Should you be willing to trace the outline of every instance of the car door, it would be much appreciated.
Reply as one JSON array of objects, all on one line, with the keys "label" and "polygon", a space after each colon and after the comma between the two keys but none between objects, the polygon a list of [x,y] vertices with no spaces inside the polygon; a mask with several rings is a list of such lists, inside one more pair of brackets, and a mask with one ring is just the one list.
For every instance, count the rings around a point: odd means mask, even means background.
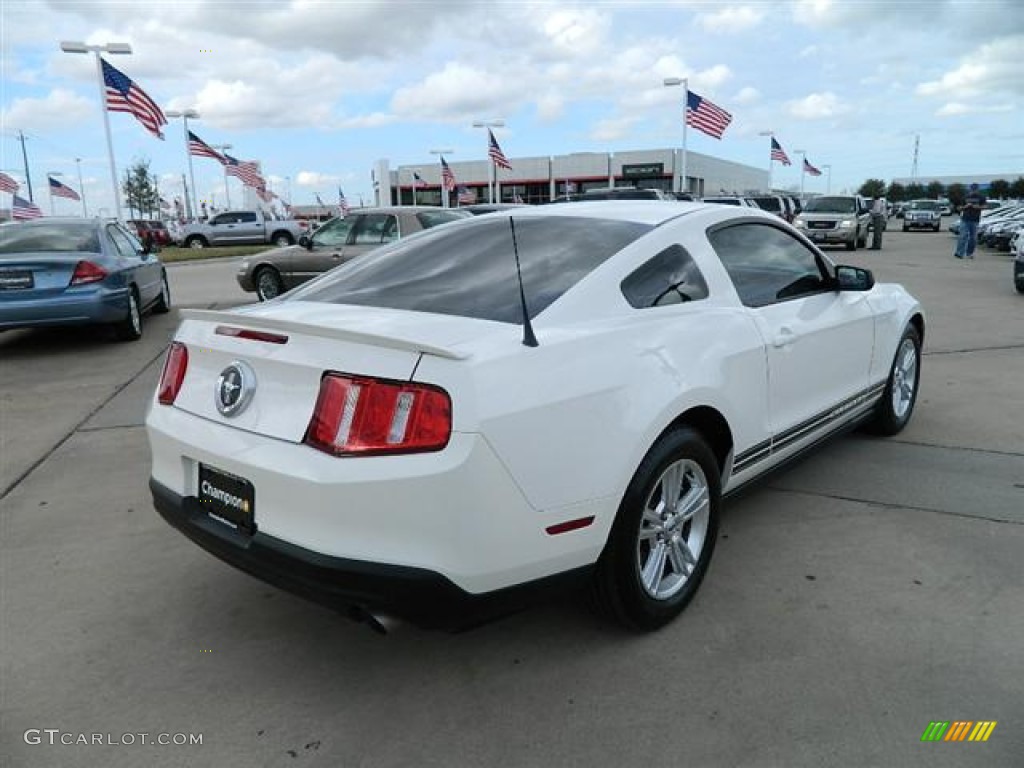
[{"label": "car door", "polygon": [[335,218],[327,222],[312,234],[310,249],[298,246],[291,249],[290,266],[288,273],[281,271],[286,287],[290,288],[305,282],[344,262],[354,222],[361,216],[351,216],[344,218]]},{"label": "car door", "polygon": [[347,261],[399,238],[398,220],[396,214],[376,212],[360,215],[354,224],[350,242],[345,252],[343,260]]},{"label": "car door", "polygon": [[154,256],[143,254],[142,244],[131,234],[117,225],[112,224],[107,226],[107,233],[119,257],[119,266],[129,274],[128,281],[135,285],[139,295],[139,301],[144,308],[155,300],[160,290],[160,263]]},{"label": "car door", "polygon": [[237,220],[234,226],[235,242],[240,244],[251,243],[259,244],[265,242],[266,238],[266,234],[265,225],[256,212],[249,211],[245,212],[240,212],[235,215]]},{"label": "car door", "polygon": [[769,408],[774,450],[780,450],[826,429],[842,417],[851,403],[867,393],[874,338],[874,315],[864,292],[840,292],[835,289],[829,262],[817,251],[786,230],[766,223],[745,222],[718,227],[707,235],[732,280],[737,293],[755,321],[764,341],[769,373]]},{"label": "car door", "polygon": [[225,213],[217,215],[208,220],[209,239],[210,243],[221,245],[230,244],[234,236],[236,217],[234,213]]}]

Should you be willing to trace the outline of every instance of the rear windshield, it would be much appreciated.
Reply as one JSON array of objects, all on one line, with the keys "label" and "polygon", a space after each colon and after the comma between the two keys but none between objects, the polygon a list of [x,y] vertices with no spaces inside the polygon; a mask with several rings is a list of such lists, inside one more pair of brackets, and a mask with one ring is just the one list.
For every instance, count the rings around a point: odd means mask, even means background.
[{"label": "rear windshield", "polygon": [[100,253],[96,224],[92,222],[55,222],[37,221],[31,222],[10,224],[0,227],[0,255],[21,254],[31,252],[81,252]]},{"label": "rear windshield", "polygon": [[[514,323],[523,322],[509,217],[470,218],[453,226],[430,230],[364,255],[289,294],[289,299],[411,310]],[[536,316],[589,273],[627,245],[651,230],[648,224],[577,217],[552,216],[516,219],[515,231],[525,293],[531,319]]]},{"label": "rear windshield", "polygon": [[770,197],[757,197],[753,198],[762,209],[774,212],[778,212],[782,210],[782,204],[780,198]]},{"label": "rear windshield", "polygon": [[843,214],[856,212],[856,207],[854,198],[848,197],[820,197],[810,199],[804,204],[803,211],[807,213],[838,213]]}]

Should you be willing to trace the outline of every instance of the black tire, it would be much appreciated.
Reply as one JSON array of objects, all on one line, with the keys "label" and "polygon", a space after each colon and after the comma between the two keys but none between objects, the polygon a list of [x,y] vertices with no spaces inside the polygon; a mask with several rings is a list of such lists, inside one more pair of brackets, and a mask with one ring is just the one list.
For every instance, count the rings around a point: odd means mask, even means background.
[{"label": "black tire", "polygon": [[135,341],[142,337],[142,311],[136,290],[133,285],[129,292],[129,307],[125,318],[114,325],[114,330],[117,338],[123,341]]},{"label": "black tire", "polygon": [[208,243],[204,237],[200,236],[191,236],[186,238],[184,242],[185,247],[196,249],[203,249],[208,247]]},{"label": "black tire", "polygon": [[[651,631],[665,625],[677,616],[695,595],[708,568],[717,536],[721,494],[720,470],[714,455],[700,434],[684,426],[667,433],[658,440],[643,459],[626,490],[608,540],[596,566],[592,586],[595,605],[606,616],[632,630]],[[694,493],[690,518],[673,508],[671,513],[659,509],[670,467],[680,472],[677,503]]]},{"label": "black tire", "polygon": [[902,228],[903,233],[904,232],[907,232],[909,229],[905,224]]},{"label": "black tire", "polygon": [[1018,293],[1024,294],[1024,281],[1015,281],[1015,288]]},{"label": "black tire", "polygon": [[165,271],[162,276],[161,293],[153,307],[152,311],[156,314],[165,314],[169,312],[171,308],[171,299],[169,286],[166,273]]},{"label": "black tire", "polygon": [[857,248],[865,248],[867,245],[867,235],[865,232],[865,235],[857,241]]},{"label": "black tire", "polygon": [[845,245],[846,250],[851,251],[856,250],[857,246],[857,241],[856,239],[846,242]]},{"label": "black tire", "polygon": [[278,232],[273,235],[272,242],[276,247],[286,247],[294,244],[294,239],[288,232]]},{"label": "black tire", "polygon": [[939,232],[940,230],[940,225],[939,227],[938,225],[933,227],[933,231],[935,232]]},{"label": "black tire", "polygon": [[267,301],[275,298],[284,292],[284,286],[279,273],[276,269],[270,266],[264,266],[257,269],[254,275],[254,279],[256,286],[256,292],[260,301]]},{"label": "black tire", "polygon": [[[918,396],[921,367],[921,338],[916,328],[910,324],[905,330],[898,345],[882,397],[876,406],[874,416],[868,426],[870,431],[878,435],[890,436],[899,433],[910,420]],[[910,387],[907,386],[908,354],[912,350],[913,359],[912,382]],[[896,406],[897,390],[902,391],[901,406]]]}]

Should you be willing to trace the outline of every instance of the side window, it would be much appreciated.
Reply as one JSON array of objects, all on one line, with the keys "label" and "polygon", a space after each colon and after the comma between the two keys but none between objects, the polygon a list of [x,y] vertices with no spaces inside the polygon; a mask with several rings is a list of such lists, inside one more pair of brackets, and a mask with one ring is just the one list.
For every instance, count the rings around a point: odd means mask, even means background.
[{"label": "side window", "polygon": [[237,215],[237,221],[240,223],[257,223],[257,216],[255,212],[245,212]]},{"label": "side window", "polygon": [[107,233],[113,244],[118,254],[121,258],[136,258],[137,252],[128,238],[120,229],[115,226],[107,226]]},{"label": "side window", "polygon": [[[360,217],[355,223],[352,243],[358,245],[374,245],[386,242],[397,237],[397,224],[393,216],[386,214],[367,214]],[[385,238],[389,227],[393,233],[391,238]]]},{"label": "side window", "polygon": [[779,229],[759,223],[742,223],[710,232],[708,238],[731,278],[741,300],[747,307],[759,307],[832,289],[832,282],[818,256],[793,236]]},{"label": "side window", "polygon": [[388,220],[385,225],[382,234],[382,242],[391,242],[399,238],[398,220],[397,217],[392,215],[388,217]]},{"label": "side window", "polygon": [[348,241],[354,218],[336,219],[331,220],[319,228],[313,235],[313,240],[316,245],[327,247],[339,247],[345,245]]},{"label": "side window", "polygon": [[708,294],[707,285],[699,269],[686,250],[679,245],[672,245],[656,255],[625,278],[620,286],[623,294],[633,308],[645,308],[677,304],[706,298]]},{"label": "side window", "polygon": [[209,220],[209,225],[222,225],[231,222],[232,218],[229,214],[222,214],[214,217]]}]

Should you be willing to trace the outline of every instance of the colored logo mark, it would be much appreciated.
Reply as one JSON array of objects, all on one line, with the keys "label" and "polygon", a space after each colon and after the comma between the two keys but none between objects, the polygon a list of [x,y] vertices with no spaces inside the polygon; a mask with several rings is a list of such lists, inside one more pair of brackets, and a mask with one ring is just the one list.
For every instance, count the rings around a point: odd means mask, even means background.
[{"label": "colored logo mark", "polygon": [[921,737],[921,741],[927,742],[948,741],[963,742],[961,741],[984,742],[988,740],[998,722],[996,721],[931,721]]}]

